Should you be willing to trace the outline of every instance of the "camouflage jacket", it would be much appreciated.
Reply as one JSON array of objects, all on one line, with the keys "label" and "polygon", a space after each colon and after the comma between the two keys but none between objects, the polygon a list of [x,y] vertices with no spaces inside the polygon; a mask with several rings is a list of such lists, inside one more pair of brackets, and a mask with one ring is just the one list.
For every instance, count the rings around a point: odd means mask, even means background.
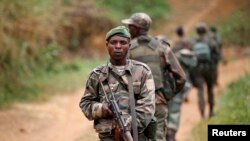
[{"label": "camouflage jacket", "polygon": [[[131,45],[128,56],[131,59],[133,59],[144,63],[148,65],[150,68],[152,72],[154,78],[156,91],[156,104],[167,104],[167,100],[171,99],[171,98],[178,93],[174,93],[175,90],[176,92],[177,87],[174,87],[177,86],[179,90],[180,88],[181,90],[185,83],[185,74],[180,65],[177,59],[168,45],[167,42],[165,43],[159,41],[147,35],[142,35],[136,38],[135,38],[131,41]],[[169,71],[170,69],[175,71],[178,76],[179,77],[175,77],[176,75],[170,78],[170,73],[172,76],[172,72]],[[170,86],[169,82],[170,80],[173,85]],[[164,93],[162,90],[164,90],[165,89]],[[172,87],[174,85],[176,86]]]},{"label": "camouflage jacket", "polygon": [[[151,71],[148,66],[140,62],[128,59],[127,64],[125,67],[123,74],[119,75],[119,74],[115,68],[111,63],[95,68],[91,73],[88,79],[86,84],[86,88],[83,96],[80,102],[80,107],[85,115],[89,120],[94,120],[94,127],[98,133],[104,133],[111,132],[114,127],[116,122],[115,119],[108,119],[102,118],[102,109],[101,111],[102,104],[107,102],[104,92],[100,85],[100,81],[103,85],[108,98],[111,98],[111,94],[108,85],[109,85],[114,96],[125,120],[125,122],[130,123],[131,121],[129,102],[128,83],[127,77],[130,72],[132,75],[133,86],[135,101],[135,107],[137,120],[138,130],[139,133],[143,132],[143,131],[153,117],[155,110],[155,90],[153,78]],[[120,83],[113,75],[121,76]]]}]

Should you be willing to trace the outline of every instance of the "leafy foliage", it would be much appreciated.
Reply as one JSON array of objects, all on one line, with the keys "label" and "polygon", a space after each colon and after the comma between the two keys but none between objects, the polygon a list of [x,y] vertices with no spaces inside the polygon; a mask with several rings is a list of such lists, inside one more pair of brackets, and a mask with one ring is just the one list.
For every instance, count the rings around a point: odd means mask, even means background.
[{"label": "leafy foliage", "polygon": [[243,46],[250,45],[250,39],[249,41],[250,35],[250,27],[249,22],[250,24],[250,19],[249,14],[250,16],[250,12],[249,8],[245,8],[247,9],[238,10],[240,11],[234,13],[229,19],[222,22],[221,21],[222,28],[221,26],[222,37],[225,38],[225,42],[228,44],[234,44]]}]

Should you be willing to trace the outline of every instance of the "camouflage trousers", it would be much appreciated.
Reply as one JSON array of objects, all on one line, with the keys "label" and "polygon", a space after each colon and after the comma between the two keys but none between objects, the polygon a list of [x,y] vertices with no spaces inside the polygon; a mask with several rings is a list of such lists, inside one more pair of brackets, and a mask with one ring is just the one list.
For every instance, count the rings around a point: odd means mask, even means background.
[{"label": "camouflage trousers", "polygon": [[167,117],[168,110],[167,105],[162,103],[163,104],[156,104],[155,116],[157,120],[156,138],[157,141],[165,141],[166,133],[165,128],[166,130],[166,126],[165,121]]},{"label": "camouflage trousers", "polygon": [[209,108],[209,117],[213,116],[214,114],[214,94],[213,90],[214,88],[216,75],[215,72],[215,68],[213,65],[212,67],[208,65],[203,65],[203,66],[196,68],[198,69],[192,72],[196,75],[194,75],[194,85],[197,89],[198,99],[198,104],[201,117],[204,118],[205,116],[205,86],[207,89],[208,100]]},{"label": "camouflage trousers", "polygon": [[181,107],[183,102],[184,95],[187,95],[190,89],[191,89],[191,85],[190,82],[186,81],[184,88],[183,87],[182,91],[175,96],[168,102],[168,115],[166,123],[167,124],[167,128],[170,128],[175,130],[176,131],[178,130],[180,122],[181,111]]}]

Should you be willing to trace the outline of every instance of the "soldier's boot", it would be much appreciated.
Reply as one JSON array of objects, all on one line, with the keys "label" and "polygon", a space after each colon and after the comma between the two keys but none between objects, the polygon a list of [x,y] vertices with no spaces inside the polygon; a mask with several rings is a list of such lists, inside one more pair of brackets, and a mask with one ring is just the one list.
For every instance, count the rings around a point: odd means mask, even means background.
[{"label": "soldier's boot", "polygon": [[176,141],[175,137],[176,135],[176,130],[169,128],[168,130],[167,128],[166,141]]}]

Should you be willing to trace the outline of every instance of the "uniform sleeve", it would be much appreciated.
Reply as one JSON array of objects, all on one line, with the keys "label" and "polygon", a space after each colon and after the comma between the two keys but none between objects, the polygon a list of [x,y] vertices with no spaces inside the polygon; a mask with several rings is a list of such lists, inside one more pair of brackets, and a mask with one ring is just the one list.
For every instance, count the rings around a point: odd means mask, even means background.
[{"label": "uniform sleeve", "polygon": [[165,52],[166,62],[168,63],[168,67],[167,68],[170,73],[172,73],[174,85],[175,85],[175,88],[173,88],[174,93],[177,94],[184,86],[186,79],[186,75],[177,58],[170,48],[165,48],[167,49],[163,52]]},{"label": "uniform sleeve", "polygon": [[141,93],[138,98],[136,102],[136,107],[138,126],[138,132],[141,133],[149,123],[153,117],[155,112],[155,87],[153,77],[151,71],[149,70],[150,71],[146,71],[142,81],[141,84]]},{"label": "uniform sleeve", "polygon": [[92,73],[86,83],[85,91],[84,94],[81,99],[79,105],[82,111],[86,117],[90,120],[94,120],[100,118],[101,118],[102,112],[101,107],[102,109],[102,103],[99,102],[98,92],[97,90],[98,82],[96,78],[97,76],[93,73]]}]

